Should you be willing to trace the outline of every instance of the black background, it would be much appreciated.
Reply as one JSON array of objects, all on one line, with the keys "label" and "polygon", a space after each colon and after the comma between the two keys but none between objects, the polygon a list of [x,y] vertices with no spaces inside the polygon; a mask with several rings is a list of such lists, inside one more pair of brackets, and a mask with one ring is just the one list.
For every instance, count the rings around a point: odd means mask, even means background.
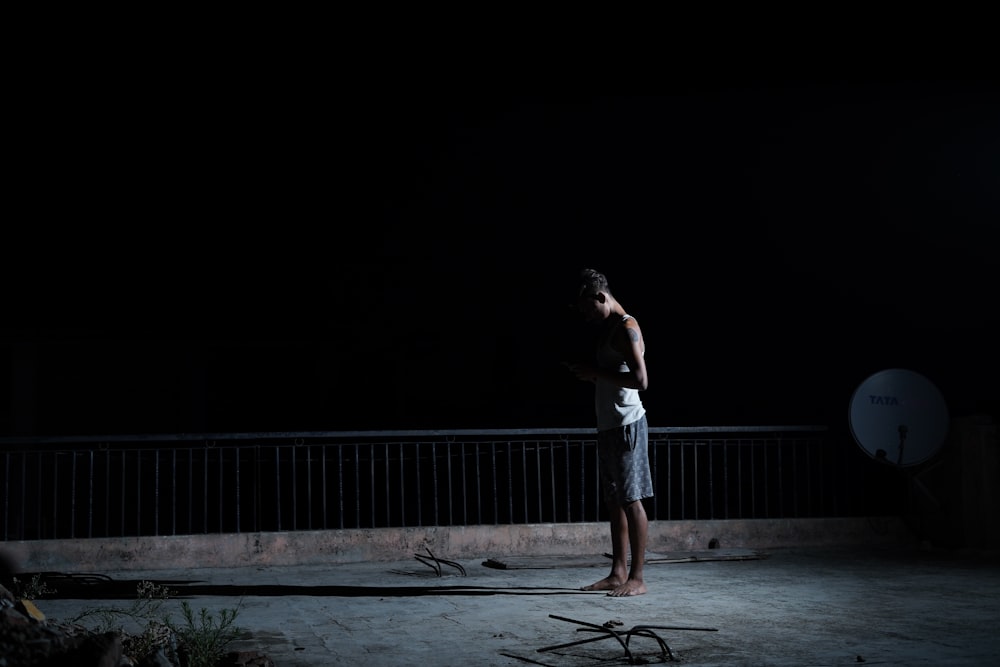
[{"label": "black background", "polygon": [[[522,89],[418,76],[342,80],[228,66],[221,58],[191,80],[165,65],[139,78],[72,72],[51,88],[21,138],[30,146],[12,183],[22,202],[7,232],[8,308],[1,332],[11,360],[6,432],[24,431],[18,406],[34,405],[30,428],[42,434],[591,426],[591,388],[571,378],[559,361],[590,353],[585,329],[570,311],[578,270],[591,266],[608,274],[612,290],[645,331],[650,388],[644,395],[652,426],[843,423],[853,388],[879,369],[901,367],[923,373],[941,389],[953,414],[997,412],[996,222],[1000,219],[1000,97],[993,81],[944,79],[664,78],[634,94],[580,84]],[[25,385],[22,358],[33,359],[34,378]]]}]

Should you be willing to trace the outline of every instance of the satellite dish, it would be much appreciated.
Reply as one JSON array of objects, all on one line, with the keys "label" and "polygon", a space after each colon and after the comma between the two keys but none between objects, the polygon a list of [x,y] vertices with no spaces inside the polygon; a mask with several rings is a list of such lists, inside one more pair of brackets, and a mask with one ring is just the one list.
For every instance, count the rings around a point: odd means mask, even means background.
[{"label": "satellite dish", "polygon": [[850,402],[849,421],[853,437],[860,446],[876,460],[900,466],[911,466],[924,462],[933,457],[944,443],[949,429],[949,413],[941,393],[933,383],[919,373],[904,369],[887,369],[871,375],[860,384],[854,392]]}]

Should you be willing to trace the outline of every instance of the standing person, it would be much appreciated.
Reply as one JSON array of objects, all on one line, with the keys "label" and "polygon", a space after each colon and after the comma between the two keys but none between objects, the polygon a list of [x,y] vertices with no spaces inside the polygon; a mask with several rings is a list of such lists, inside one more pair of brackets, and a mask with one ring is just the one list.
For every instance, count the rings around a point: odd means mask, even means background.
[{"label": "standing person", "polygon": [[577,307],[587,321],[600,325],[595,363],[566,363],[578,379],[594,382],[599,463],[604,501],[609,512],[613,559],[609,575],[581,590],[605,590],[609,596],[620,597],[640,595],[647,592],[643,577],[648,521],[642,500],[654,496],[648,456],[648,427],[645,409],[638,393],[648,387],[648,378],[644,359],[645,345],[640,326],[611,293],[606,276],[592,269],[584,269],[580,274]]}]

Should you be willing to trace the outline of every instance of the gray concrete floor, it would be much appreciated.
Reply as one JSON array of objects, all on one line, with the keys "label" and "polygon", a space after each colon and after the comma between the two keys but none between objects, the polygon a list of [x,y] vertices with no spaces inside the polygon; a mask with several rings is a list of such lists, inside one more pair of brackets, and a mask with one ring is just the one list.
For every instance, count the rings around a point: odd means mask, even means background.
[{"label": "gray concrete floor", "polygon": [[[489,554],[457,562],[466,570],[442,564],[440,576],[422,560],[344,564],[110,572],[102,573],[123,584],[145,579],[174,583],[195,610],[238,609],[236,623],[246,634],[229,648],[263,651],[280,667],[331,665],[595,665],[657,663],[696,665],[908,665],[1000,665],[1000,559],[996,553],[876,546],[850,548],[815,548],[651,553],[645,576],[649,593],[633,598],[615,598],[578,588],[605,576],[609,561],[603,554],[510,558]],[[57,597],[36,602],[49,619],[66,620],[84,609],[124,602],[105,599],[63,599]],[[634,635],[625,646],[605,631],[580,630],[588,625],[606,625],[623,635],[637,626],[649,625],[670,650],[672,662],[654,637]],[[163,608],[179,615],[180,598],[173,598]],[[489,557],[508,565],[509,570],[484,566]],[[567,642],[575,645],[540,652]]]}]

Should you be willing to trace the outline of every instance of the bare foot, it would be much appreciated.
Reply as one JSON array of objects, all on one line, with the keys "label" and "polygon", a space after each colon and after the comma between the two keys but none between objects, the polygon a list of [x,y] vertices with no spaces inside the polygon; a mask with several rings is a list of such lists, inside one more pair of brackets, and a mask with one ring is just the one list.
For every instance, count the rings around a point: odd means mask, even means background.
[{"label": "bare foot", "polygon": [[608,596],[617,597],[639,596],[646,593],[647,589],[643,581],[629,579],[624,583],[614,588],[608,592]]},{"label": "bare foot", "polygon": [[593,584],[582,587],[581,590],[590,591],[612,591],[621,586],[624,585],[621,579],[609,575],[609,576]]}]

